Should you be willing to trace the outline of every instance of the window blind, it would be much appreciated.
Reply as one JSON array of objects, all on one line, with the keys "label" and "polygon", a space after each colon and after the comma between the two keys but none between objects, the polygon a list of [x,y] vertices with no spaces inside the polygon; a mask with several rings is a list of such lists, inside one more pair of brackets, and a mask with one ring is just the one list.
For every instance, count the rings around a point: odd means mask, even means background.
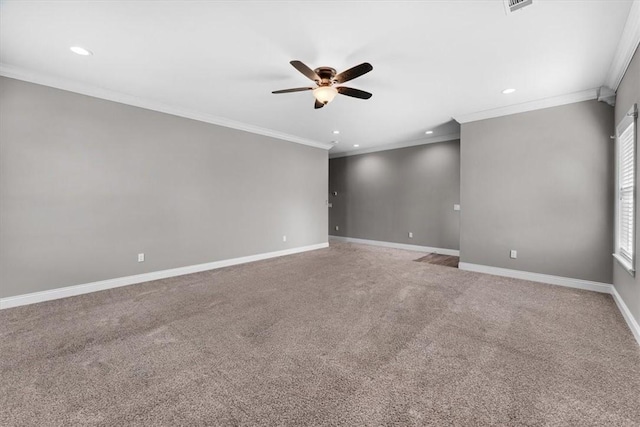
[{"label": "window blind", "polygon": [[616,240],[616,250],[614,255],[630,273],[634,275],[635,267],[635,231],[636,223],[635,219],[636,171],[636,105],[630,111],[617,127],[617,198],[616,209],[617,213]]},{"label": "window blind", "polygon": [[634,227],[635,223],[634,212],[635,178],[635,162],[634,125],[632,121],[619,137],[619,191],[619,237],[618,235],[619,254],[624,258],[631,263],[634,256]]}]

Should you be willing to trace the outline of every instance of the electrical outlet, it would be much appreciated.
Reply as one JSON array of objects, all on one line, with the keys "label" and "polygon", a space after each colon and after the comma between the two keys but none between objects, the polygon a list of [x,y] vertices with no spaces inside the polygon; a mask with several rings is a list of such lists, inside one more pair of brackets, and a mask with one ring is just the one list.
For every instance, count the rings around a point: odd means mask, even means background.
[{"label": "electrical outlet", "polygon": [[331,208],[332,208],[332,203],[328,203],[328,207]]},{"label": "electrical outlet", "polygon": [[460,211],[460,205],[458,204],[454,204],[454,211]]},{"label": "electrical outlet", "polygon": [[413,233],[411,232],[409,232],[408,235],[409,238],[413,238]]},{"label": "electrical outlet", "polygon": [[138,262],[144,262],[145,260],[145,254],[143,253],[139,253],[138,256]]},{"label": "electrical outlet", "polygon": [[336,231],[339,231],[339,226],[336,225],[335,228]]},{"label": "electrical outlet", "polygon": [[510,258],[513,259],[517,259],[517,251],[515,250],[511,250],[510,253]]},{"label": "electrical outlet", "polygon": [[287,241],[287,236],[285,235],[282,236],[282,241],[285,242]]}]

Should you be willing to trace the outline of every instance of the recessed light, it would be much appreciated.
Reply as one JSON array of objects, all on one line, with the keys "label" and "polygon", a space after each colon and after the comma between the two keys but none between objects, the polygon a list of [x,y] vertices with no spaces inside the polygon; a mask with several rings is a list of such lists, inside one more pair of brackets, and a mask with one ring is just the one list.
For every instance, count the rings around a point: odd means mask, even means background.
[{"label": "recessed light", "polygon": [[428,135],[433,134],[433,131],[429,130],[431,131],[427,131],[424,133]]},{"label": "recessed light", "polygon": [[359,144],[354,144],[353,147],[358,148],[359,146]]},{"label": "recessed light", "polygon": [[82,47],[78,46],[74,46],[70,47],[70,50],[78,55],[87,56],[93,55],[94,54],[90,51]]},{"label": "recessed light", "polygon": [[517,90],[513,88],[507,88],[502,91],[503,94],[510,94],[515,92]]},{"label": "recessed light", "polygon": [[334,129],[333,134],[340,134],[340,131],[339,130],[335,130]]}]

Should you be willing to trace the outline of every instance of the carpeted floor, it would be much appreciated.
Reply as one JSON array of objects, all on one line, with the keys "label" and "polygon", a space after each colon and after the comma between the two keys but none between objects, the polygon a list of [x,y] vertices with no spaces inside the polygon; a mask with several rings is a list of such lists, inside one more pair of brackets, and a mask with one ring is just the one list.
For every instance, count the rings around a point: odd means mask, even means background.
[{"label": "carpeted floor", "polygon": [[578,290],[475,273],[419,262],[415,252],[334,242],[328,249],[0,311],[0,425],[292,425],[440,425],[550,425],[603,426],[640,425],[640,350],[610,296]]}]

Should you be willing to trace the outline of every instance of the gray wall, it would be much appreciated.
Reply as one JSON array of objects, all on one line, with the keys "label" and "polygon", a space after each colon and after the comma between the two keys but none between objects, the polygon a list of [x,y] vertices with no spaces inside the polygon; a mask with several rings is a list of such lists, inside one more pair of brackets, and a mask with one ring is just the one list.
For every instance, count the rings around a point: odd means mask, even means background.
[{"label": "gray wall", "polygon": [[[329,195],[333,206],[330,210],[329,234],[340,236],[451,249],[459,249],[459,212],[453,210],[453,205],[459,203],[460,179],[460,143],[457,140],[332,159],[329,162],[329,192],[338,191],[338,196]],[[414,239],[407,238],[410,231],[414,233]],[[334,230],[339,225],[339,231]]]},{"label": "gray wall", "polygon": [[[0,296],[4,297],[106,279],[327,242],[327,151],[6,78],[0,78]],[[137,263],[138,252],[146,253],[146,262]]]},{"label": "gray wall", "polygon": [[[640,50],[637,49],[621,83],[618,88],[615,110],[615,124],[619,123],[634,103],[640,104]],[[640,273],[636,273],[636,278],[630,276],[614,259],[613,264],[613,282],[618,292],[630,310],[636,321],[640,322]],[[637,240],[640,239],[640,232],[636,232],[636,252],[640,247]],[[636,270],[640,270],[640,266],[636,260]],[[640,175],[640,170],[636,170],[636,176]],[[640,165],[639,161],[636,165]]]},{"label": "gray wall", "polygon": [[[613,108],[593,100],[464,124],[461,131],[461,262],[471,263],[608,283],[612,280],[611,256],[613,248],[613,213],[614,145],[610,139],[613,122]],[[518,259],[510,259],[509,252],[512,248],[518,251]]]}]

